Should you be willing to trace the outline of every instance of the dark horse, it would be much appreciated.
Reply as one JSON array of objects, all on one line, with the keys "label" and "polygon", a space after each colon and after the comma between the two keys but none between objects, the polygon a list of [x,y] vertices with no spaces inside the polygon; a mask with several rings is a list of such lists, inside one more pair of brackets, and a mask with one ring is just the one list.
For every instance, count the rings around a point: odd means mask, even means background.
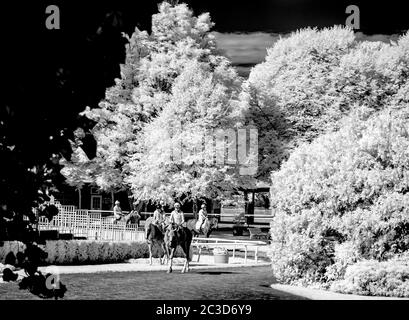
[{"label": "dark horse", "polygon": [[152,223],[153,218],[151,217],[146,220],[145,225],[145,233],[147,240],[149,249],[149,253],[150,265],[152,265],[152,248],[155,243],[159,245],[159,246],[162,250],[162,257],[159,257],[160,264],[164,264],[165,254],[168,261],[169,257],[168,250],[166,246],[163,232],[159,229],[159,227],[153,224]]},{"label": "dark horse", "polygon": [[201,232],[196,231],[195,227],[197,222],[197,219],[191,219],[187,221],[187,228],[193,232],[195,236],[199,236],[201,234],[208,238],[213,230],[217,229],[218,223],[218,219],[214,217],[212,218],[208,218],[206,222],[202,225]]},{"label": "dark horse", "polygon": [[186,227],[172,227],[165,233],[165,237],[166,249],[168,250],[168,254],[170,259],[170,263],[169,268],[167,272],[170,273],[172,272],[172,264],[174,252],[178,245],[180,245],[185,255],[185,262],[183,267],[180,273],[189,272],[190,252],[190,247],[192,240],[193,235],[191,230]]},{"label": "dark horse", "polygon": [[139,226],[139,222],[141,218],[140,214],[136,211],[132,210],[129,214],[124,216],[123,218],[125,221],[126,225],[131,224],[137,224],[135,225]]},{"label": "dark horse", "polygon": [[131,224],[135,224],[138,226],[139,226],[139,222],[141,218],[141,216],[135,211],[131,211],[131,212],[127,214],[123,214],[117,219],[114,218],[113,222],[115,225],[118,221],[122,221],[125,222],[126,225]]}]

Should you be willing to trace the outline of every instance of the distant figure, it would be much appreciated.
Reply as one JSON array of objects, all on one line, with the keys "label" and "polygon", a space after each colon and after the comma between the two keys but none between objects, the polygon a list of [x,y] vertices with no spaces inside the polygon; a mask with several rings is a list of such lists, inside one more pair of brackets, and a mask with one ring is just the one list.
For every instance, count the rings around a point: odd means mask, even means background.
[{"label": "distant figure", "polygon": [[139,226],[139,222],[141,218],[141,216],[139,212],[139,202],[137,201],[136,200],[133,204],[133,209],[129,214],[125,216],[125,220],[126,224],[137,224],[138,228]]},{"label": "distant figure", "polygon": [[207,221],[207,213],[206,204],[203,203],[201,206],[201,210],[199,212],[198,216],[198,220],[195,227],[196,230],[199,234],[201,231],[203,226]]},{"label": "distant figure", "polygon": [[192,219],[188,220],[186,224],[188,229],[192,231],[194,236],[204,235],[204,236],[208,238],[213,230],[218,228],[218,220],[214,217],[209,219],[206,207],[206,204],[202,204],[201,209],[198,214],[198,219]]},{"label": "distant figure", "polygon": [[120,206],[120,202],[117,200],[116,202],[115,200],[115,205],[113,209],[114,215],[114,224],[115,224],[119,221],[120,221],[123,215],[122,210]]}]

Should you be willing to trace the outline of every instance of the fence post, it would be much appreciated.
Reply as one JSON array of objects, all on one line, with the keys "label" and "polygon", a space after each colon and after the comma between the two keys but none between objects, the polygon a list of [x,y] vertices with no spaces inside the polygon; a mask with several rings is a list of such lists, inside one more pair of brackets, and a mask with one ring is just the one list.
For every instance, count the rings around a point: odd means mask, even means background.
[{"label": "fence post", "polygon": [[102,231],[103,225],[102,227],[103,221],[101,216],[100,220],[100,224],[99,239],[97,240],[101,240],[102,238]]},{"label": "fence post", "polygon": [[88,210],[84,211],[86,212],[87,220],[87,235],[88,235],[90,228],[90,216]]}]

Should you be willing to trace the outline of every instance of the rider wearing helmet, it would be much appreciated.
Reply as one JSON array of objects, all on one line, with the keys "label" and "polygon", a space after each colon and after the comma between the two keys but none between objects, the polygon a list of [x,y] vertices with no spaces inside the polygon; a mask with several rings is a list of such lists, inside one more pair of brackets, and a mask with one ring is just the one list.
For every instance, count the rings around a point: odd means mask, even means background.
[{"label": "rider wearing helmet", "polygon": [[163,232],[165,227],[164,226],[166,220],[165,219],[166,214],[164,210],[164,203],[163,201],[159,201],[161,202],[156,206],[156,210],[154,212],[153,217],[153,221],[152,223],[157,226]]},{"label": "rider wearing helmet", "polygon": [[196,227],[196,231],[200,233],[201,230],[203,226],[207,220],[207,215],[206,204],[203,203],[201,206],[201,209],[198,214],[198,220],[195,227]]},{"label": "rider wearing helmet", "polygon": [[175,210],[173,211],[172,212],[170,216],[170,221],[171,225],[178,227],[183,226],[185,226],[185,218],[183,213],[180,209],[180,205],[179,203],[175,203]]},{"label": "rider wearing helmet", "polygon": [[120,206],[120,202],[117,200],[116,202],[115,200],[115,205],[113,209],[114,217],[114,223],[116,223],[121,219],[123,215],[122,210]]}]

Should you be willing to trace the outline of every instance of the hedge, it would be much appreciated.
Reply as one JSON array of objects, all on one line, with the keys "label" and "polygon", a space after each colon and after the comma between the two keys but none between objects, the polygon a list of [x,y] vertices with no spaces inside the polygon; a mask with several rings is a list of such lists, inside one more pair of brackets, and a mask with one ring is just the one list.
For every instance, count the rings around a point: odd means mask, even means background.
[{"label": "hedge", "polygon": [[[48,255],[45,264],[62,265],[100,264],[107,263],[116,263],[123,262],[129,259],[145,258],[149,257],[149,252],[147,243],[141,242],[118,242],[79,240],[59,240],[57,241],[46,241],[46,245],[39,245]],[[6,256],[10,251],[16,254],[25,250],[25,244],[15,241],[7,241],[5,242],[0,242],[0,263],[4,263]],[[175,257],[184,257],[183,251],[178,247],[175,253]],[[157,257],[160,249],[155,246],[153,250],[153,256]]]},{"label": "hedge", "polygon": [[338,292],[344,293],[375,296],[409,297],[409,260],[407,254],[405,258],[399,259],[392,259],[387,261],[365,260],[352,265],[348,266],[345,273],[344,279],[332,283],[331,290]]}]

